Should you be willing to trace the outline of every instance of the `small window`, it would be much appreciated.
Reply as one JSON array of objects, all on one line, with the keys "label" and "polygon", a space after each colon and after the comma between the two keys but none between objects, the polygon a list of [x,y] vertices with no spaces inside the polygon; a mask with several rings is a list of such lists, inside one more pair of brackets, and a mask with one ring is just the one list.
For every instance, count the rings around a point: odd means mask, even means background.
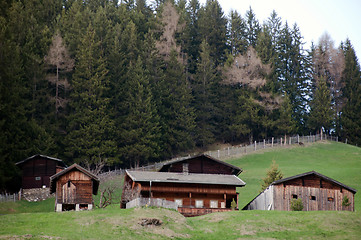
[{"label": "small window", "polygon": [[35,177],[36,182],[37,181],[40,181],[41,179],[41,177]]},{"label": "small window", "polygon": [[175,199],[175,203],[176,203],[178,207],[182,207],[183,203],[182,199]]},{"label": "small window", "polygon": [[298,199],[298,198],[297,194],[292,194],[292,198],[294,199]]},{"label": "small window", "polygon": [[334,198],[332,197],[328,197],[328,201],[333,202],[334,200]]},{"label": "small window", "polygon": [[221,202],[221,208],[226,208],[226,203],[225,202]]},{"label": "small window", "polygon": [[71,181],[69,179],[67,183],[68,186],[66,187],[70,188]]},{"label": "small window", "polygon": [[218,201],[216,200],[210,200],[210,208],[218,208]]},{"label": "small window", "polygon": [[198,208],[203,208],[204,204],[203,206],[203,200],[196,200],[195,203],[195,207]]},{"label": "small window", "polygon": [[310,200],[316,200],[316,196],[310,196]]}]

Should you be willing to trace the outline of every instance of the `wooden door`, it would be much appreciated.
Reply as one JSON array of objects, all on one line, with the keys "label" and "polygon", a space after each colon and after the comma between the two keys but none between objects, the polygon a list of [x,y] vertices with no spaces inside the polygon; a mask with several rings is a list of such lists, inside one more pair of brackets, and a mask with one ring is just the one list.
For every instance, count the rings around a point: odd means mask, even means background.
[{"label": "wooden door", "polygon": [[63,203],[74,204],[76,199],[76,187],[70,180],[62,186],[62,199]]}]

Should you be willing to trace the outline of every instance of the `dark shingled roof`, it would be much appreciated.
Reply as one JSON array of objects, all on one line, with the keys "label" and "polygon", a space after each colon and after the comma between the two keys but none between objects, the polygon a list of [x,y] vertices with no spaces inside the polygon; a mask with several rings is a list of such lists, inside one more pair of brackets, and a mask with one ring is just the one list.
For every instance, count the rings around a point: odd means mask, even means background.
[{"label": "dark shingled roof", "polygon": [[35,158],[39,157],[55,161],[58,161],[60,165],[64,166],[62,167],[67,167],[65,163],[60,159],[59,159],[52,157],[47,156],[45,155],[38,154],[34,155],[30,157],[16,163],[15,164],[17,165],[21,165],[26,162]]},{"label": "dark shingled roof", "polygon": [[135,182],[148,182],[152,181],[152,182],[175,183],[181,183],[204,184],[208,184],[229,185],[241,187],[247,184],[234,175],[205,174],[189,174],[166,172],[160,172],[138,171],[127,171],[126,172],[131,179]]},{"label": "dark shingled roof", "polygon": [[199,155],[194,156],[190,157],[187,157],[179,159],[169,161],[163,164],[163,165],[159,171],[161,171],[165,168],[172,164],[179,162],[185,161],[196,158],[200,157],[204,157],[212,161],[214,161],[221,164],[225,165],[231,168],[233,168],[233,174],[235,175],[239,175],[243,170],[240,168],[225,162],[214,158],[206,154],[201,154]]},{"label": "dark shingled roof", "polygon": [[91,178],[93,182],[93,194],[96,195],[97,195],[99,185],[100,181],[98,177],[82,167],[76,164],[74,164],[69,167],[61,171],[50,177],[50,193],[54,193],[56,190],[56,182],[59,177],[73,170],[78,170]]},{"label": "dark shingled roof", "polygon": [[282,183],[287,182],[287,181],[299,178],[306,176],[313,175],[315,175],[321,178],[331,182],[350,191],[354,193],[356,193],[356,190],[350,187],[335,180],[319,173],[315,171],[312,171],[304,173],[301,174],[286,178],[281,179],[276,181],[272,183],[272,185],[276,185]]}]

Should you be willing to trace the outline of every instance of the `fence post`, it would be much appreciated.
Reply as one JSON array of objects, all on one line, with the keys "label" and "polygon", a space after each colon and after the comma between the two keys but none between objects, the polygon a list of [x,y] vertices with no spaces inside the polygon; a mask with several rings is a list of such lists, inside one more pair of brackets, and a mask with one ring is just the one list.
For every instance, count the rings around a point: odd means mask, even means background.
[{"label": "fence post", "polygon": [[257,142],[255,140],[254,145],[254,149],[256,152],[257,148]]},{"label": "fence post", "polygon": [[220,150],[217,150],[217,156],[219,159],[220,155]]},{"label": "fence post", "polygon": [[281,136],[280,142],[281,147],[282,146],[283,138]]},{"label": "fence post", "polygon": [[299,139],[299,133],[297,136],[297,142],[299,143],[300,142]]},{"label": "fence post", "polygon": [[347,144],[347,139],[346,137],[345,143]]},{"label": "fence post", "polygon": [[274,140],[274,137],[272,137],[272,145],[271,145],[273,149]]},{"label": "fence post", "polygon": [[263,142],[264,144],[263,143],[265,149],[266,146],[265,141],[265,140],[264,138]]},{"label": "fence post", "polygon": [[230,154],[230,148],[228,146],[228,157]]}]

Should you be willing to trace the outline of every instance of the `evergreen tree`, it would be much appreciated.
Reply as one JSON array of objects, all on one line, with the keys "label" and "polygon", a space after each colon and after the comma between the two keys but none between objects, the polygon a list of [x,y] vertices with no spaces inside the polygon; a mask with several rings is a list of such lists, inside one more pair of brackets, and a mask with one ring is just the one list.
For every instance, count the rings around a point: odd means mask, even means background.
[{"label": "evergreen tree", "polygon": [[251,6],[250,8],[246,13],[246,18],[245,16],[246,22],[246,33],[249,44],[255,48],[256,48],[257,43],[258,35],[261,29],[260,28],[258,20],[256,18],[255,14],[252,9]]},{"label": "evergreen tree", "polygon": [[196,112],[196,121],[197,125],[196,132],[196,141],[197,145],[201,146],[205,146],[210,143],[214,142],[214,135],[216,124],[214,121],[214,115],[217,110],[215,104],[215,97],[214,90],[216,82],[216,71],[215,66],[210,55],[210,45],[204,40],[201,45],[200,59],[197,66],[198,71],[197,72],[194,81],[193,86],[194,104]]},{"label": "evergreen tree", "polygon": [[228,45],[229,45],[232,56],[236,56],[236,55],[245,53],[247,49],[248,45],[247,39],[246,36],[246,24],[244,20],[237,11],[232,10],[230,14],[229,24],[228,29],[228,40],[229,38]]},{"label": "evergreen tree", "polygon": [[148,74],[143,67],[143,62],[139,56],[138,60],[130,65],[127,75],[126,89],[128,89],[124,106],[125,107],[124,111],[125,115],[122,119],[122,124],[119,126],[121,130],[120,135],[120,149],[126,162],[128,163],[128,166],[135,166],[137,167],[159,156],[160,152],[160,132],[159,117],[149,84]]},{"label": "evergreen tree", "polygon": [[225,61],[226,48],[227,36],[227,20],[224,15],[223,11],[217,0],[207,0],[205,7],[202,7],[200,11],[199,22],[199,31],[201,35],[201,39],[206,40],[212,50],[210,51],[210,55],[216,67]]},{"label": "evergreen tree", "polygon": [[160,109],[160,113],[163,124],[162,132],[164,132],[164,136],[162,138],[164,142],[168,147],[168,151],[173,158],[175,153],[186,151],[194,147],[194,138],[195,120],[194,109],[190,106],[193,99],[190,87],[185,76],[183,67],[179,63],[177,59],[178,54],[176,51],[172,51],[171,55],[166,67],[165,72],[164,80],[162,84],[163,88],[162,99]]},{"label": "evergreen tree", "polygon": [[281,107],[280,105],[279,109],[275,109],[272,114],[276,116],[272,119],[272,127],[274,130],[272,135],[275,136],[280,136],[294,134],[294,133],[296,129],[296,124],[293,118],[292,117],[292,113],[293,113],[291,104],[289,99],[287,95],[285,95],[282,100]]},{"label": "evergreen tree", "polygon": [[79,163],[89,165],[104,161],[108,163],[115,159],[116,153],[116,146],[114,138],[115,127],[113,120],[109,118],[108,108],[109,100],[106,95],[109,82],[108,77],[108,73],[100,46],[100,42],[95,40],[95,31],[90,24],[85,35],[81,39],[82,46],[79,50],[77,56],[78,61],[75,67],[75,72],[73,76],[73,90],[70,103],[73,110],[69,118],[69,125],[68,134],[66,140],[68,157]]},{"label": "evergreen tree", "polygon": [[361,75],[360,66],[354,50],[352,45],[349,39],[347,39],[344,47],[345,57],[345,68],[343,72],[342,79],[344,86],[342,93],[345,100],[345,105],[342,110],[341,119],[341,124],[342,134],[343,138],[347,138],[350,143],[357,145],[361,145],[361,120],[360,116],[361,108]]},{"label": "evergreen tree", "polygon": [[321,130],[323,127],[328,135],[333,125],[333,116],[334,116],[332,108],[330,92],[324,77],[321,77],[317,82],[317,87],[315,92],[314,97],[310,103],[311,110],[310,111],[310,115],[308,120],[308,124],[309,128],[315,132]]},{"label": "evergreen tree", "polygon": [[263,182],[261,186],[261,192],[266,189],[269,185],[275,181],[279,180],[283,178],[283,174],[282,173],[278,168],[278,166],[274,160],[273,160],[269,170],[268,169],[266,177],[263,180]]}]

